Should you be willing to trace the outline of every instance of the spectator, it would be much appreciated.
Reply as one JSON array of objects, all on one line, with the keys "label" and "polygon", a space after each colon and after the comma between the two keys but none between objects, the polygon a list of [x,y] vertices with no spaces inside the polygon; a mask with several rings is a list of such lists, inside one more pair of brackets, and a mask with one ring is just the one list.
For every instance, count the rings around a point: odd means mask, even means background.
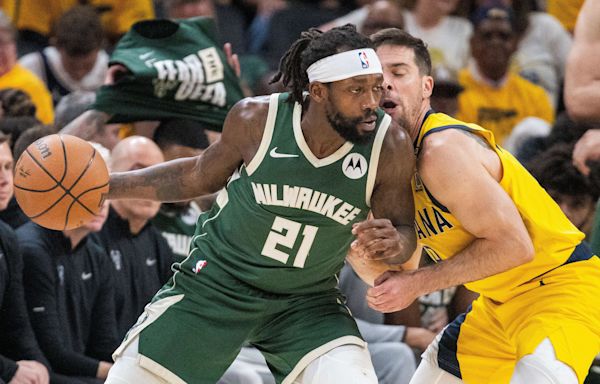
[{"label": "spectator", "polygon": [[458,109],[458,95],[465,89],[459,84],[455,74],[445,67],[439,66],[433,70],[432,76],[434,79],[434,86],[431,98],[431,105],[434,110],[452,116],[456,116]]},{"label": "spectator", "polygon": [[22,91],[17,89],[7,88],[0,90],[0,100],[2,115],[2,117],[22,117],[26,116],[35,118],[36,108],[29,95]]},{"label": "spectator", "polygon": [[12,88],[20,90],[27,94],[31,99],[36,108],[36,117],[45,124],[50,124],[53,120],[53,109],[51,96],[44,84],[32,73],[17,63],[16,42],[15,43],[16,32],[9,19],[0,11],[0,89]]},{"label": "spectator", "polygon": [[127,32],[134,23],[141,20],[154,18],[154,12],[152,0],[91,0],[87,1],[71,0],[20,0],[11,7],[7,3],[13,2],[2,2],[2,8],[8,10],[13,22],[20,33],[20,41],[23,45],[21,50],[22,54],[41,50],[47,46],[53,25],[64,13],[77,4],[85,3],[92,6],[102,13],[102,23],[107,37],[110,43],[114,44],[123,34]]},{"label": "spectator", "polygon": [[79,5],[70,9],[59,18],[52,41],[53,45],[45,48],[41,51],[28,54],[19,59],[19,63],[42,79],[51,93],[55,107],[62,97],[74,91],[94,91],[102,85],[105,77],[108,64],[108,55],[102,48],[104,37],[100,19],[94,7]]},{"label": "spectator", "polygon": [[452,71],[457,72],[466,66],[469,55],[469,42],[473,28],[467,20],[451,15],[457,8],[458,0],[441,1],[433,0],[416,0],[413,9],[405,13],[405,25],[407,32],[416,37],[420,38],[427,43],[432,60],[433,67],[444,66]]},{"label": "spectator", "polygon": [[369,10],[366,18],[360,29],[360,32],[368,36],[382,29],[391,28],[395,28],[404,29],[404,22],[403,9],[398,0],[377,0],[369,6]]},{"label": "spectator", "polygon": [[111,354],[118,344],[114,298],[114,286],[110,263],[103,249],[89,239],[89,233],[99,231],[106,219],[108,203],[101,214],[92,222],[73,230],[57,231],[46,229],[32,222],[23,225],[17,231],[19,242],[23,250],[25,262],[24,285],[32,324],[41,347],[51,364],[54,371],[64,375],[78,377],[87,382],[100,384],[105,379],[112,364]]},{"label": "spectator", "polygon": [[527,164],[527,168],[559,206],[572,223],[589,237],[594,219],[595,206],[600,193],[600,186],[592,184],[589,179],[580,172],[573,164],[572,159],[573,145],[568,143],[554,145],[535,157]]},{"label": "spectator", "polygon": [[[44,364],[48,365],[47,361],[40,350],[27,313],[22,279],[23,267],[23,259],[17,244],[16,236],[8,225],[0,220],[0,383],[25,383],[48,384],[48,371]],[[7,136],[0,133],[0,212],[6,208],[13,193],[13,160]]]},{"label": "spectator", "polygon": [[[173,259],[173,255],[166,241],[150,221],[158,212],[160,203],[143,200],[122,200],[112,202],[107,221],[101,231],[95,235],[99,244],[105,249],[111,259],[114,278],[118,338],[123,338],[128,330],[136,321],[146,304],[168,279],[171,273],[170,268]],[[123,140],[116,145],[112,152],[110,167],[113,172],[119,172],[148,167],[165,161],[161,151],[151,140],[137,136],[132,136]]]},{"label": "spectator", "polygon": [[471,51],[473,60],[470,65],[459,73],[459,82],[465,89],[459,96],[459,110],[457,114],[458,119],[471,122],[485,127],[493,132],[497,143],[502,144],[506,136],[510,134],[514,126],[523,119],[530,116],[538,117],[551,123],[554,118],[550,101],[543,89],[516,75],[509,72],[510,59],[516,48],[517,43],[514,22],[509,9],[484,7],[479,9],[474,20],[474,33],[471,39]]},{"label": "spectator", "polygon": [[546,0],[546,4],[547,12],[559,20],[563,26],[568,32],[573,33],[575,28],[576,20],[580,10],[585,0]]}]

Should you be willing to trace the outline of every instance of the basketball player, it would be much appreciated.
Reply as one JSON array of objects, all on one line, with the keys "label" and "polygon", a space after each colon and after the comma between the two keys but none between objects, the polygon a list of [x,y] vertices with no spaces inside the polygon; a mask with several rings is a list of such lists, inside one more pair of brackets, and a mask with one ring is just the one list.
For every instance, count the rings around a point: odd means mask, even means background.
[{"label": "basketball player", "polygon": [[405,308],[421,295],[461,284],[480,295],[466,315],[462,315],[441,332],[423,355],[423,360],[411,382],[415,384],[446,383],[574,384],[583,382],[594,357],[600,350],[600,261],[582,242],[584,235],[571,224],[557,205],[515,158],[496,144],[493,135],[482,127],[462,122],[431,110],[429,100],[433,86],[430,57],[423,42],[400,30],[386,29],[371,36],[384,69],[385,91],[381,105],[393,119],[407,127],[417,156],[417,173],[413,181],[416,217],[415,224],[418,241],[437,264],[406,272],[386,272],[378,278],[366,295],[371,307],[386,313]]},{"label": "basketball player", "polygon": [[[225,188],[210,211],[200,217],[188,258],[174,265],[174,276],[154,298],[113,356],[117,359],[106,383],[216,383],[246,341],[262,351],[278,383],[377,383],[367,348],[336,287],[337,276],[352,241],[368,254],[394,265],[405,262],[415,249],[414,214],[410,184],[415,165],[408,136],[378,108],[382,92],[382,68],[369,40],[349,25],[321,33],[313,29],[302,34],[285,55],[275,80],[282,79],[292,92],[238,102],[227,116],[221,139],[196,158],[181,159],[137,171],[112,174],[109,199],[138,198],[178,202]],[[370,209],[376,219],[365,220]]]}]

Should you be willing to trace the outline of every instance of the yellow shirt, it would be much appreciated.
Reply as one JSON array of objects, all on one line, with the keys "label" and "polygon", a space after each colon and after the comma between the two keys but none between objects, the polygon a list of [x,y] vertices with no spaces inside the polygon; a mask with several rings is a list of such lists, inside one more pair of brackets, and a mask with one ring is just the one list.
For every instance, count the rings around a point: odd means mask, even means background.
[{"label": "yellow shirt", "polygon": [[547,12],[558,19],[565,28],[567,30],[572,33],[573,33],[580,8],[581,8],[585,0],[547,0]]},{"label": "yellow shirt", "polygon": [[[37,32],[45,36],[49,35],[52,24],[65,12],[74,5],[78,4],[78,0],[1,0],[1,6],[19,30],[26,29]],[[136,21],[154,18],[154,11],[152,0],[90,0],[89,4],[95,7],[106,7],[110,10],[102,14],[102,22],[106,32],[111,36],[125,34]]]},{"label": "yellow shirt", "polygon": [[[564,263],[585,236],[568,220],[559,207],[538,183],[512,155],[495,144],[494,136],[491,132],[473,124],[467,124],[440,113],[431,113],[426,118],[420,130],[416,143],[418,151],[424,137],[432,130],[447,127],[447,129],[464,129],[477,134],[486,140],[499,156],[503,169],[503,177],[499,184],[514,202],[532,239],[535,250],[535,256],[533,261],[501,273],[464,285],[469,289],[498,302],[503,302],[540,284],[527,282]],[[417,174],[412,182],[415,205],[415,227],[418,241],[424,245],[425,250],[434,261],[449,259],[476,240],[447,209],[431,196]]]},{"label": "yellow shirt", "polygon": [[459,95],[459,110],[456,116],[459,120],[470,122],[483,126],[493,132],[498,143],[502,144],[505,138],[509,135],[516,124],[526,117],[538,117],[550,123],[554,122],[554,112],[550,101],[544,89],[514,74],[509,73],[504,84],[498,88],[475,79],[468,68],[459,72],[459,83],[464,87],[464,91]]},{"label": "yellow shirt", "polygon": [[52,98],[48,90],[43,82],[31,72],[18,64],[16,64],[11,70],[4,75],[0,77],[0,89],[12,88],[20,90],[29,95],[33,103],[36,107],[36,116],[43,124],[52,124],[54,117]]}]

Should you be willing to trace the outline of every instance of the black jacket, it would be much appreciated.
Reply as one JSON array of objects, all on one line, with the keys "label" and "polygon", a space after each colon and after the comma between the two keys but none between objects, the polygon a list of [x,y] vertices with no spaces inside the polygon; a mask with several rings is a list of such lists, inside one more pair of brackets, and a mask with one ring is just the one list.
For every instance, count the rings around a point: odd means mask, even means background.
[{"label": "black jacket", "polygon": [[101,231],[93,235],[94,240],[98,242],[106,251],[112,260],[112,270],[114,275],[115,293],[115,300],[117,311],[117,317],[118,337],[123,338],[127,332],[135,323],[145,307],[150,301],[154,295],[168,280],[171,275],[171,265],[174,259],[173,254],[167,242],[160,233],[150,222],[136,235],[131,234],[128,221],[123,219],[111,208],[108,218]]},{"label": "black jacket", "polygon": [[21,253],[18,247],[17,238],[11,228],[5,223],[0,220],[0,383],[10,381],[17,370],[16,360],[35,360],[49,366],[41,351],[35,338],[27,312],[24,294],[22,277],[23,271],[23,261]]},{"label": "black jacket", "polygon": [[24,283],[29,313],[34,330],[41,348],[55,372],[67,375],[95,377],[100,360],[111,361],[111,354],[118,345],[115,317],[114,288],[110,259],[98,245],[86,238],[81,241],[75,249],[71,249],[71,241],[60,232],[43,228],[31,222],[20,227],[17,231],[25,262]]}]

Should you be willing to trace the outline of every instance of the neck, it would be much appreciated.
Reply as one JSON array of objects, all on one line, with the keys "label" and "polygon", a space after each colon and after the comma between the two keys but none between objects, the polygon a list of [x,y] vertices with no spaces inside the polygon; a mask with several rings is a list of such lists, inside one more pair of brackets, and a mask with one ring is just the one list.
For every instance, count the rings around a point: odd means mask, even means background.
[{"label": "neck", "polygon": [[128,218],[125,214],[121,207],[118,203],[113,202],[112,205],[113,208],[119,216],[122,219],[127,221],[129,225],[130,233],[133,235],[137,235],[147,223],[149,221],[145,219],[133,218]]},{"label": "neck", "polygon": [[71,249],[75,249],[76,247],[90,232],[89,230],[83,227],[82,227],[74,229],[62,231],[65,236],[70,239],[71,245]]},{"label": "neck", "polygon": [[417,24],[423,28],[427,29],[432,28],[438,25],[442,20],[445,16],[444,14],[439,12],[435,7],[429,7],[423,2],[417,1],[413,11],[414,16]]},{"label": "neck", "polygon": [[430,102],[424,103],[415,119],[408,124],[407,130],[413,142],[417,137],[419,135],[420,129],[425,119],[426,113],[431,109]]},{"label": "neck", "polygon": [[315,107],[311,108],[310,104],[308,109],[301,119],[301,126],[304,137],[307,144],[312,153],[318,158],[324,158],[332,154],[340,148],[347,141],[340,136],[324,117],[325,111],[317,111]]}]

